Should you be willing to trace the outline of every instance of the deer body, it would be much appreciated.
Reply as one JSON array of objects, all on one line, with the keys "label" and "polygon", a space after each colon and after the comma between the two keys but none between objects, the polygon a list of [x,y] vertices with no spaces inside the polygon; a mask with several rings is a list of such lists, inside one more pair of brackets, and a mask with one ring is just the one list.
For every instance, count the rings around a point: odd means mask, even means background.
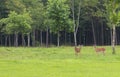
[{"label": "deer body", "polygon": [[81,47],[76,47],[75,45],[75,54],[78,55],[80,53]]},{"label": "deer body", "polygon": [[101,54],[102,52],[104,56],[105,54],[105,48],[96,48],[96,46],[94,46],[95,50],[97,54],[101,52]]}]

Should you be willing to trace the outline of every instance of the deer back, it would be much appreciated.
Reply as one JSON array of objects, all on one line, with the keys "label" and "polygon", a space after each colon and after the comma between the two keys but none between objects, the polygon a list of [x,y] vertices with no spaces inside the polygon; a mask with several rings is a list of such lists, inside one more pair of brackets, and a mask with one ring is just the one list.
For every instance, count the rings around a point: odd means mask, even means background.
[{"label": "deer back", "polygon": [[75,47],[75,52],[80,52],[80,49],[82,48],[78,47]]}]

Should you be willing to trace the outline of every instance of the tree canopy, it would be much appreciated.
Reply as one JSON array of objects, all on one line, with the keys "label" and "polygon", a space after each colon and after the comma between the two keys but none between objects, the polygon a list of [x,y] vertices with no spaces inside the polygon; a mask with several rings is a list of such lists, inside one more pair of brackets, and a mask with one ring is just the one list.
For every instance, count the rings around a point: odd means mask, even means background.
[{"label": "tree canopy", "polygon": [[95,45],[93,44],[100,45],[111,45],[111,43],[114,51],[114,47],[117,43],[119,46],[120,42],[119,40],[120,38],[120,34],[119,36],[120,30],[120,1],[118,0],[1,0],[0,7],[0,45],[9,45],[13,46],[14,44],[18,42],[18,46],[20,46],[24,44],[25,47],[27,42],[28,46],[41,46],[45,44],[52,45],[58,45],[56,46],[63,45],[76,45],[80,44],[87,45]]}]

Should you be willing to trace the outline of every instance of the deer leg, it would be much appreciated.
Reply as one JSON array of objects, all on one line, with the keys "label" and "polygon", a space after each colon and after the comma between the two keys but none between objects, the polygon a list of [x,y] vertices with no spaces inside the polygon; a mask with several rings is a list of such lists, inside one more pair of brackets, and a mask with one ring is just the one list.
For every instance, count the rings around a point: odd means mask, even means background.
[{"label": "deer leg", "polygon": [[105,52],[103,50],[103,55],[105,55]]}]

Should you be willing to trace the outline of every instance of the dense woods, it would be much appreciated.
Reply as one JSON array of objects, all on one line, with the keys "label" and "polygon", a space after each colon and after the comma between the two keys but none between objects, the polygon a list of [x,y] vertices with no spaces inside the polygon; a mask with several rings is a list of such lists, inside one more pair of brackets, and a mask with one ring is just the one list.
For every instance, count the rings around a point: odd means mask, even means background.
[{"label": "dense woods", "polygon": [[120,30],[119,26],[120,18],[120,1],[118,0],[0,0],[0,45],[3,46],[46,46],[46,47],[54,45],[58,46],[63,45],[76,45],[80,44],[85,45],[112,45],[114,51],[114,48],[115,44],[119,45],[120,43],[120,34],[119,36]]}]

